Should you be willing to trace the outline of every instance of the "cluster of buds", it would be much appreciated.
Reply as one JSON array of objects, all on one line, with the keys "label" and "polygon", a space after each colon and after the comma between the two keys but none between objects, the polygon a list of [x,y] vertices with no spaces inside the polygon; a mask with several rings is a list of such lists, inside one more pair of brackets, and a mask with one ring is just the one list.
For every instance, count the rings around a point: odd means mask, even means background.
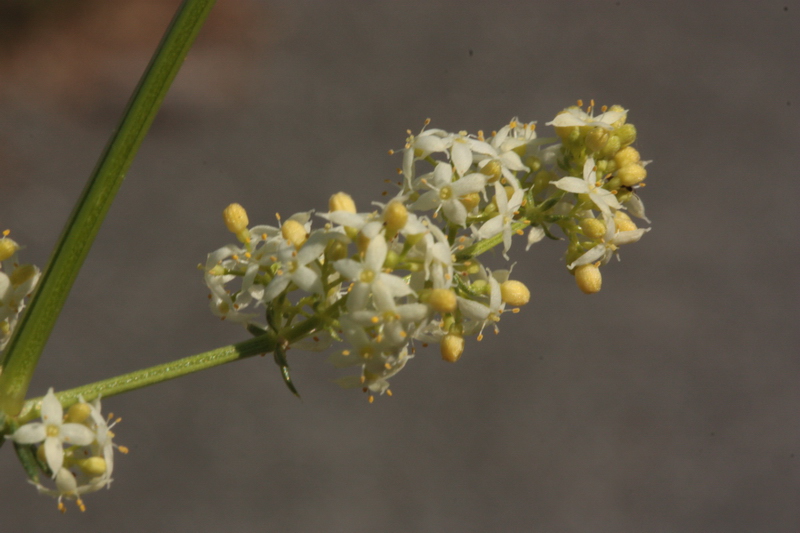
[{"label": "cluster of buds", "polygon": [[[107,419],[102,416],[99,398],[89,404],[81,399],[64,413],[61,404],[51,388],[42,400],[40,409],[41,421],[22,425],[7,437],[15,443],[21,458],[30,457],[30,461],[24,461],[34,484],[41,493],[58,498],[58,510],[65,512],[64,498],[74,500],[81,511],[85,510],[81,495],[109,487],[112,479],[114,449],[127,454],[127,449],[114,443],[111,429],[120,419],[111,422],[112,415]],[[53,489],[39,482],[39,471],[52,479]]]},{"label": "cluster of buds", "polygon": [[4,349],[10,338],[21,312],[25,306],[25,298],[29,296],[35,287],[40,275],[40,271],[36,266],[29,264],[20,264],[18,260],[18,253],[20,246],[14,241],[8,237],[10,230],[4,230],[0,239],[0,352]]},{"label": "cluster of buds", "polygon": [[344,340],[349,345],[329,358],[335,366],[358,368],[358,374],[339,380],[344,387],[361,387],[368,395],[390,393],[388,381],[415,353],[415,344],[439,343],[442,358],[453,363],[462,356],[467,335],[481,340],[487,327],[496,332],[503,312],[516,311],[530,300],[529,288],[510,277],[512,269],[490,270],[477,259],[486,251],[498,245],[507,261],[513,237],[527,229],[527,248],[547,237],[558,240],[553,231],[557,225],[569,241],[565,260],[580,289],[589,294],[601,290],[600,266],[617,253],[618,246],[638,240],[646,230],[638,228],[624,210],[645,221],[644,208],[635,191],[647,174],[636,150],[630,146],[637,136],[634,126],[626,123],[627,112],[617,105],[594,117],[592,104],[586,112],[578,105],[561,112],[552,122],[559,138],[537,139],[535,124],[514,120],[489,136],[424,128],[418,135],[408,134],[397,192],[387,203],[376,203],[370,212],[359,212],[351,196],[340,192],[330,198],[328,212],[316,214],[326,222],[312,229],[313,211],[295,214],[276,226],[249,226],[247,214],[238,203],[224,210],[225,223],[239,241],[210,253],[204,269],[212,313],[224,319],[244,323],[255,335],[272,329],[281,343],[275,359],[286,370],[284,349],[293,346],[324,350],[334,341]]}]

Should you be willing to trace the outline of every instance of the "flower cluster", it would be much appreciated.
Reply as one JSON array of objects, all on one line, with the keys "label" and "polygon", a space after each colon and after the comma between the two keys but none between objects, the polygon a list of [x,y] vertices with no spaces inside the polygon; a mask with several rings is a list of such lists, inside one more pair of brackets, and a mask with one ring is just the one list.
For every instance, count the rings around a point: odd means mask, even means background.
[{"label": "flower cluster", "polygon": [[517,310],[530,300],[530,290],[511,276],[511,269],[490,270],[477,257],[499,245],[506,260],[515,236],[527,229],[527,248],[547,237],[558,240],[553,231],[558,226],[567,239],[566,265],[582,291],[593,294],[601,289],[600,269],[622,245],[638,240],[643,233],[626,213],[645,220],[643,204],[634,190],[644,186],[645,165],[632,145],[637,135],[623,108],[615,106],[594,117],[593,104],[584,112],[581,103],[560,113],[552,122],[558,138],[538,139],[535,124],[513,120],[489,136],[423,128],[419,134],[408,133],[396,192],[387,203],[374,203],[372,210],[359,212],[351,196],[340,192],[330,198],[328,212],[315,214],[324,221],[313,228],[314,212],[297,213],[276,226],[250,226],[245,209],[234,203],[224,211],[225,223],[239,241],[210,253],[204,268],[212,312],[223,319],[244,323],[255,334],[271,330],[284,346],[324,349],[337,339],[348,344],[329,358],[335,366],[357,368],[358,374],[339,381],[345,387],[360,387],[371,395],[389,393],[388,379],[402,369],[415,352],[415,344],[439,343],[442,358],[453,363],[463,354],[466,336],[476,335],[479,341],[488,327],[496,332],[503,313]]},{"label": "flower cluster", "polygon": [[25,306],[25,298],[31,294],[40,276],[40,271],[36,266],[28,264],[19,264],[18,257],[19,245],[8,237],[10,230],[4,230],[0,239],[0,352],[4,349],[10,338],[20,314]]},{"label": "flower cluster", "polygon": [[74,499],[81,511],[86,510],[80,495],[110,486],[113,467],[113,454],[115,448],[126,454],[128,449],[113,443],[114,433],[110,430],[120,419],[110,423],[111,415],[108,420],[102,417],[99,397],[90,404],[81,400],[69,408],[66,414],[51,387],[41,402],[41,422],[33,422],[20,426],[9,438],[19,446],[34,447],[37,467],[53,479],[55,488],[49,488],[38,482],[38,476],[31,481],[41,493],[57,497],[59,510],[66,511],[62,499]]}]

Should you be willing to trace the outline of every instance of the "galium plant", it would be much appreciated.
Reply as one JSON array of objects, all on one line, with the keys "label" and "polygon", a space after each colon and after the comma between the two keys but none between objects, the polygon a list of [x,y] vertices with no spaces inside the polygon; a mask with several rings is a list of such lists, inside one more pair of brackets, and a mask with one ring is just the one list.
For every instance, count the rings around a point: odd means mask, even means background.
[{"label": "galium plant", "polygon": [[[289,372],[288,350],[331,350],[329,362],[349,372],[337,382],[345,388],[362,388],[371,403],[377,395],[392,395],[389,382],[420,350],[436,343],[443,360],[456,363],[464,354],[468,337],[482,340],[486,331],[498,332],[502,315],[517,312],[532,298],[530,288],[512,277],[512,266],[492,270],[482,262],[482,254],[496,248],[505,259],[546,239],[565,243],[564,263],[580,290],[590,295],[601,290],[601,269],[626,244],[638,241],[650,228],[639,228],[633,219],[648,222],[639,194],[648,171],[634,145],[637,134],[625,108],[577,104],[560,112],[545,125],[554,127],[555,136],[539,138],[535,123],[513,119],[490,134],[423,127],[419,133],[408,132],[394,191],[383,201],[359,207],[345,191],[332,194],[326,210],[299,212],[275,223],[251,225],[244,207],[235,203],[224,209],[222,219],[236,240],[210,253],[201,268],[209,293],[210,311],[221,319],[243,325],[254,339],[59,393],[50,389],[44,397],[24,400],[43,342],[53,323],[109,203],[192,40],[213,2],[186,0],[177,15],[73,215],[48,267],[41,273],[37,267],[19,263],[19,246],[4,232],[0,244],[0,348],[5,348],[0,375],[0,427],[5,440],[11,441],[31,481],[41,493],[56,497],[63,512],[63,499],[72,499],[84,511],[82,495],[110,486],[114,451],[128,451],[114,443],[113,426],[120,420],[101,416],[99,399],[253,355],[271,353],[288,388],[298,394]],[[37,282],[28,313],[21,314]],[[104,202],[88,201],[104,194]]]}]

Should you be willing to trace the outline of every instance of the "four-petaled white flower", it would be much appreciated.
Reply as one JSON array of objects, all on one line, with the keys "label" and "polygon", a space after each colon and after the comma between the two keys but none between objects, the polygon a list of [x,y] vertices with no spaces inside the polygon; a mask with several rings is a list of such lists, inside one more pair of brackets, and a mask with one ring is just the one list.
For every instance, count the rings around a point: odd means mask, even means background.
[{"label": "four-petaled white flower", "polygon": [[9,438],[13,440],[18,444],[35,444],[44,441],[44,451],[47,464],[55,478],[64,463],[64,445],[87,446],[95,440],[95,434],[87,427],[79,423],[63,423],[63,409],[52,388],[50,388],[41,403],[41,414],[42,422],[32,422],[19,427]]},{"label": "four-petaled white flower", "polygon": [[486,183],[486,176],[480,173],[474,173],[452,182],[453,172],[452,166],[447,163],[438,163],[433,173],[421,179],[421,182],[432,190],[421,195],[417,201],[412,204],[409,208],[421,210],[442,209],[448,220],[459,226],[465,226],[468,213],[460,198],[468,194],[483,190]]},{"label": "four-petaled white flower", "polygon": [[[617,231],[613,217],[606,217],[605,222],[607,226],[606,234],[602,239],[600,243],[591,248],[577,259],[567,266],[571,270],[578,266],[592,263],[599,261],[603,264],[607,264],[613,254],[617,254],[619,246],[639,241],[640,239],[651,228],[643,228],[627,231]],[[617,258],[619,261],[619,254]]]},{"label": "four-petaled white flower", "polygon": [[598,126],[608,130],[613,129],[613,124],[627,115],[627,110],[616,111],[608,111],[597,116],[587,113],[577,106],[573,106],[560,113],[552,121],[545,123],[556,127],[587,126]]},{"label": "four-petaled white flower", "polygon": [[503,234],[504,249],[503,254],[508,261],[507,251],[510,249],[512,237],[512,226],[515,214],[520,207],[524,196],[524,191],[520,189],[515,190],[509,198],[504,187],[499,182],[495,182],[495,199],[498,210],[498,215],[485,222],[478,232],[478,236],[483,239],[487,239],[499,234]]},{"label": "four-petaled white flower", "polygon": [[588,157],[583,168],[583,178],[571,177],[565,177],[551,183],[558,188],[565,191],[577,194],[588,194],[595,206],[606,216],[613,216],[612,210],[620,210],[622,206],[612,192],[602,187],[602,182],[597,180],[595,162],[592,157]]}]

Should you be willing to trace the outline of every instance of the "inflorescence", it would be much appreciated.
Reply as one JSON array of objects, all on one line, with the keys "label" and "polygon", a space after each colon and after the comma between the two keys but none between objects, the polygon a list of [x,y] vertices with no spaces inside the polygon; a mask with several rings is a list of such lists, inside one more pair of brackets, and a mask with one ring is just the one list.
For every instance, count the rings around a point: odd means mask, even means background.
[{"label": "inflorescence", "polygon": [[545,238],[562,240],[553,233],[558,226],[567,243],[565,261],[580,290],[588,294],[599,292],[602,279],[600,271],[622,245],[638,241],[649,228],[640,230],[630,216],[648,222],[637,190],[645,185],[646,165],[633,145],[637,129],[627,121],[627,111],[619,106],[605,107],[595,116],[593,101],[585,112],[580,101],[546,124],[555,126],[556,138],[537,138],[535,124],[514,120],[489,136],[424,128],[418,135],[408,131],[397,194],[386,203],[374,202],[371,212],[359,212],[352,197],[340,191],[330,198],[328,212],[315,215],[325,221],[313,229],[314,211],[297,213],[275,225],[251,226],[243,207],[234,203],[224,210],[225,225],[239,240],[210,253],[204,268],[212,312],[220,318],[245,324],[254,335],[272,332],[278,340],[275,356],[292,391],[284,352],[289,347],[324,350],[335,341],[346,341],[348,347],[335,351],[329,360],[337,367],[358,369],[358,374],[338,380],[344,387],[360,387],[370,395],[390,393],[388,379],[401,370],[415,352],[414,343],[439,343],[442,358],[453,363],[463,355],[466,336],[476,335],[479,341],[487,329],[498,331],[497,324],[506,311],[516,312],[531,299],[528,287],[511,277],[511,269],[491,270],[479,261],[480,254],[500,244],[507,260],[513,237],[527,232],[527,249]]}]

